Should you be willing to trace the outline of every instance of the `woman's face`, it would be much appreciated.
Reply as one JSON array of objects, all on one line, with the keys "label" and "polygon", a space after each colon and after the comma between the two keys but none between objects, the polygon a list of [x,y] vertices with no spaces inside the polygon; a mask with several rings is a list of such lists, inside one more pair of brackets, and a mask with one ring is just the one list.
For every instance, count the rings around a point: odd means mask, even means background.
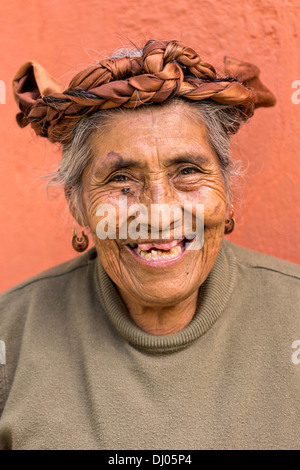
[{"label": "woman's face", "polygon": [[[208,141],[205,125],[197,120],[195,112],[192,107],[184,103],[170,104],[161,107],[151,106],[116,114],[104,130],[94,132],[92,139],[94,158],[83,173],[83,206],[86,219],[92,233],[99,257],[108,275],[118,287],[120,292],[133,297],[142,305],[157,306],[173,305],[191,296],[205,280],[215,262],[223,237],[226,206],[226,195],[224,181],[219,165],[218,158]],[[178,217],[171,211],[170,226],[170,234],[167,239],[161,232],[163,221],[160,216],[158,229],[159,236],[151,237],[150,228],[148,237],[133,239],[128,234],[120,236],[119,216],[122,224],[126,220],[128,228],[134,217],[127,214],[126,207],[119,210],[120,197],[126,198],[127,209],[134,204],[141,204],[147,208],[149,216],[148,222],[150,227],[152,222],[151,213],[155,204],[178,205],[183,213],[184,208],[191,207],[194,218],[196,204],[204,204],[204,241],[201,249],[187,249],[187,241],[184,236],[177,238],[174,229],[174,217]],[[97,211],[102,204],[108,204],[116,210],[116,238],[100,239],[97,235],[97,225],[102,218]],[[195,229],[196,219],[193,220]]]}]

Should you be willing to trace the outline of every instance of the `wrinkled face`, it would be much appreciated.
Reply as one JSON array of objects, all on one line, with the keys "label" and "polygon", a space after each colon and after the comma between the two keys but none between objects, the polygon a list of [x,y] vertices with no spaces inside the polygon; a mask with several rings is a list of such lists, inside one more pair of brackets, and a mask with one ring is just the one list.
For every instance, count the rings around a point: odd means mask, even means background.
[{"label": "wrinkled face", "polygon": [[[101,261],[108,275],[118,287],[120,292],[135,298],[141,305],[156,306],[173,305],[191,296],[205,280],[215,262],[223,237],[226,206],[226,196],[224,180],[219,166],[218,157],[208,141],[205,125],[197,120],[194,110],[184,102],[180,104],[171,104],[160,107],[153,106],[117,114],[101,134],[97,130],[92,137],[94,159],[85,170],[83,174],[83,204],[86,220],[93,235],[96,248]],[[187,249],[187,242],[184,232],[182,238],[174,236],[174,218],[170,212],[170,235],[166,239],[161,232],[159,237],[151,238],[150,231],[147,238],[131,239],[127,232],[120,237],[118,222],[127,218],[128,228],[133,219],[121,205],[123,214],[119,214],[120,197],[126,198],[127,208],[137,203],[148,208],[151,217],[151,205],[158,204],[176,205],[182,209],[200,204],[204,204],[204,242],[201,249]],[[96,232],[99,221],[103,220],[97,212],[99,205],[107,204],[114,207],[116,215],[116,238],[99,239]],[[163,224],[161,216],[158,224]]]}]

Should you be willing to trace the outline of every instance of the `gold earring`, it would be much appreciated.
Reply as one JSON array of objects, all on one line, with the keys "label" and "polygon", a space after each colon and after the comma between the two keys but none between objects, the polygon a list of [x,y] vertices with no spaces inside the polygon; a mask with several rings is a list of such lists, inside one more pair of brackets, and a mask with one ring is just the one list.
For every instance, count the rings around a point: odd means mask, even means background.
[{"label": "gold earring", "polygon": [[79,252],[83,252],[84,251],[88,248],[89,242],[88,236],[85,234],[83,230],[82,231],[82,236],[80,237],[77,236],[77,232],[74,226],[73,230],[72,245],[75,251]]},{"label": "gold earring", "polygon": [[226,235],[232,233],[234,229],[235,225],[235,219],[233,218],[234,214],[234,209],[232,204],[231,206],[231,211],[229,217],[229,219],[225,219],[225,223],[224,234]]}]

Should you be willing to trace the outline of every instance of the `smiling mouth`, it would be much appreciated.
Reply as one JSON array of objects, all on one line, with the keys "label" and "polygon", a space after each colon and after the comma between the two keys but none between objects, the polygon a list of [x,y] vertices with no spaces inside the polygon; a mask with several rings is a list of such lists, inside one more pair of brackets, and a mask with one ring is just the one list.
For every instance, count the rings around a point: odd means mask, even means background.
[{"label": "smiling mouth", "polygon": [[194,240],[188,240],[184,238],[180,240],[165,241],[161,240],[158,242],[154,242],[138,244],[131,243],[126,245],[135,257],[136,257],[142,262],[147,264],[151,266],[159,266],[179,261],[184,255],[187,250],[187,244],[192,242]]}]

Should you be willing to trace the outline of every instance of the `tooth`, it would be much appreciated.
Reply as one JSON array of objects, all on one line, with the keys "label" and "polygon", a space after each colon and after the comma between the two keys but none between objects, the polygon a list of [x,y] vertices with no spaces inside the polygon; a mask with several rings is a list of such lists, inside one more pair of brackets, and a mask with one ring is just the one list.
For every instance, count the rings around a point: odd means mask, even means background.
[{"label": "tooth", "polygon": [[177,253],[177,247],[173,247],[170,251],[171,251],[171,253],[176,255]]},{"label": "tooth", "polygon": [[162,257],[162,251],[160,250],[158,250],[157,253],[160,258]]},{"label": "tooth", "polygon": [[146,260],[150,260],[151,258],[151,253],[149,253],[145,254],[145,256]]},{"label": "tooth", "polygon": [[152,259],[153,257],[154,259],[158,257],[157,256],[158,252],[155,250],[151,250]]},{"label": "tooth", "polygon": [[162,256],[164,257],[162,258],[167,258],[169,256],[164,252]]},{"label": "tooth", "polygon": [[181,253],[182,250],[180,245],[178,245],[177,248],[178,253]]},{"label": "tooth", "polygon": [[142,250],[139,249],[139,252],[140,256],[145,257],[146,252]]}]

